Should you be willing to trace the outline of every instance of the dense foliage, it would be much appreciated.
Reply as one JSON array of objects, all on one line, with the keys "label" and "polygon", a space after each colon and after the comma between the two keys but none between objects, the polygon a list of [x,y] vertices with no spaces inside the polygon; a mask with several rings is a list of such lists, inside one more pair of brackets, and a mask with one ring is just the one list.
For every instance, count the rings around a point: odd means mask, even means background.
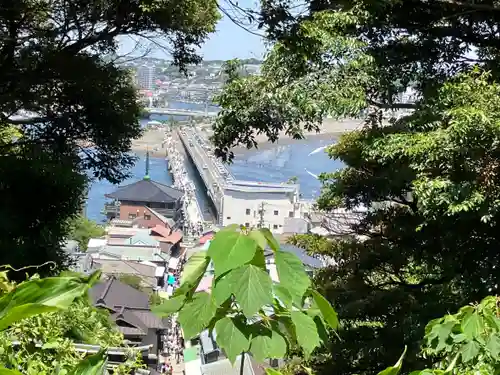
[{"label": "dense foliage", "polygon": [[80,251],[86,251],[87,249],[88,243],[91,238],[98,238],[104,236],[106,232],[103,226],[98,225],[97,223],[82,216],[77,216],[70,221],[70,231],[67,239],[78,241]]},{"label": "dense foliage", "polygon": [[[418,354],[426,322],[498,291],[498,230],[500,191],[500,140],[498,64],[499,42],[496,26],[500,12],[495,1],[379,1],[355,0],[339,2],[309,1],[309,10],[295,16],[292,2],[264,1],[259,18],[268,36],[276,42],[265,62],[260,77],[239,78],[232,62],[227,68],[230,79],[218,100],[224,107],[216,122],[214,138],[219,156],[230,160],[233,145],[255,146],[255,133],[265,133],[271,141],[284,134],[300,138],[306,130],[320,129],[322,120],[326,115],[354,117],[364,115],[365,123],[360,130],[345,134],[327,150],[330,156],[344,163],[345,169],[320,176],[324,185],[318,206],[327,212],[340,208],[364,212],[359,223],[351,224],[349,235],[335,236],[328,241],[308,237],[293,239],[308,245],[310,251],[330,255],[341,262],[319,273],[316,280],[319,290],[336,306],[343,323],[339,341],[334,338],[310,363],[320,373],[353,374],[373,374],[398,357],[403,347],[408,345],[405,363],[406,369],[422,369],[430,361]],[[401,94],[411,87],[415,93],[412,102],[404,101]]]},{"label": "dense foliage", "polygon": [[[80,211],[87,176],[119,182],[128,174],[127,168],[135,161],[130,152],[131,140],[141,134],[139,122],[141,111],[129,73],[116,65],[113,59],[102,59],[118,51],[118,37],[140,36],[158,45],[156,38],[161,36],[163,45],[170,49],[173,62],[182,70],[189,64],[200,60],[196,49],[214,29],[219,16],[216,1],[209,0],[156,1],[152,0],[111,2],[95,1],[63,1],[22,0],[13,2],[3,2],[0,6],[0,135],[0,172],[2,176],[0,187],[0,213],[2,230],[0,236],[0,263],[17,267],[54,261],[59,268],[67,266],[67,260],[60,251],[61,242],[69,231],[68,220]],[[56,268],[47,266],[37,270],[43,274],[58,272]],[[13,129],[19,133],[5,136],[5,131]],[[11,275],[22,280],[24,275]]]},{"label": "dense foliage", "polygon": [[[276,240],[267,229],[249,231],[235,226],[228,226],[216,234],[207,251],[201,251],[191,256],[184,268],[180,286],[174,293],[173,297],[153,309],[159,315],[168,315],[178,312],[178,320],[181,324],[186,340],[199,335],[204,329],[215,330],[217,343],[233,364],[238,355],[248,352],[260,363],[267,358],[284,358],[288,351],[299,350],[308,356],[327,338],[326,329],[338,329],[338,321],[336,313],[330,304],[314,289],[301,261],[296,255],[281,250]],[[210,262],[213,262],[215,272],[210,293],[203,291],[195,292]],[[279,281],[273,280],[266,268],[264,251],[268,246],[272,249]]]}]

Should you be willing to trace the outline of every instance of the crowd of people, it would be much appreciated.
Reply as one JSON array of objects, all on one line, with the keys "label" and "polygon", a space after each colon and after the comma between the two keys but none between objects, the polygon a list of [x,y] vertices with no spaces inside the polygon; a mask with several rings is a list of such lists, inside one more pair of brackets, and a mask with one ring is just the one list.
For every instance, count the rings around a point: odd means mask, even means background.
[{"label": "crowd of people", "polygon": [[[168,318],[168,326],[170,327],[162,337],[163,345],[163,353],[168,359],[160,365],[160,370],[162,374],[172,375],[173,371],[173,363],[179,364],[183,360],[184,342],[182,335],[181,328],[175,317]],[[179,282],[182,270],[186,261],[185,257],[181,257],[177,268],[171,272],[172,277],[167,279],[167,288],[172,288],[172,292],[179,286]]]}]

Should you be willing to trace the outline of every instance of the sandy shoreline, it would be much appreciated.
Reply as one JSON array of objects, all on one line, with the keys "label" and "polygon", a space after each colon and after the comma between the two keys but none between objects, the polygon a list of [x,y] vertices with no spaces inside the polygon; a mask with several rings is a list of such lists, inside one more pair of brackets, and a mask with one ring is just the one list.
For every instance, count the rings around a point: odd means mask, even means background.
[{"label": "sandy shoreline", "polygon": [[[322,125],[319,133],[313,132],[307,132],[304,139],[300,140],[294,140],[283,133],[277,142],[273,143],[269,142],[266,136],[262,134],[256,136],[259,150],[265,150],[280,145],[288,145],[292,144],[318,140],[330,140],[333,142],[342,134],[348,131],[355,130],[361,126],[361,121],[349,120],[336,120],[326,119]],[[141,138],[132,142],[132,151],[139,154],[142,154],[149,150],[151,156],[158,157],[165,157],[165,149],[161,146],[164,139],[164,131],[159,129],[147,129]],[[253,149],[247,150],[243,145],[233,150],[236,155],[240,155],[255,150]]]}]

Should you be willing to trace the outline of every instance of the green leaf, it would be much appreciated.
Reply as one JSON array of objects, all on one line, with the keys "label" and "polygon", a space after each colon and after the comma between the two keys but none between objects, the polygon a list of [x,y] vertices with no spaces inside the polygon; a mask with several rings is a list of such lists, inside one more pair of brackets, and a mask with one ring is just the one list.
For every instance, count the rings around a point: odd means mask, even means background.
[{"label": "green leaf", "polygon": [[278,242],[275,238],[271,232],[268,228],[262,228],[258,230],[263,234],[270,248],[276,252],[280,250],[280,246]]},{"label": "green leaf", "polygon": [[280,333],[275,330],[264,328],[258,331],[256,336],[252,338],[250,350],[257,362],[261,363],[267,358],[284,358],[287,350],[287,344],[284,338]]},{"label": "green leaf", "polygon": [[12,369],[2,368],[0,366],[0,375],[21,375],[23,374],[17,371]]},{"label": "green leaf", "polygon": [[265,368],[265,373],[268,375],[282,375],[282,373],[278,371],[271,368]]},{"label": "green leaf", "polygon": [[289,252],[277,251],[275,254],[275,262],[280,282],[281,285],[289,291],[295,303],[299,304],[305,292],[310,286],[310,280],[304,269],[304,266],[297,256]]},{"label": "green leaf", "polygon": [[212,259],[214,265],[215,273],[218,276],[223,274],[228,271],[239,267],[251,261],[253,258],[258,247],[257,243],[251,238],[241,233],[229,231],[220,231],[215,236],[208,250],[208,254]]},{"label": "green leaf", "polygon": [[105,350],[101,350],[100,352],[93,355],[87,357],[77,365],[75,369],[69,374],[73,375],[99,375],[103,374],[107,371],[106,368],[107,356]]},{"label": "green leaf", "polygon": [[278,283],[273,283],[273,291],[275,295],[283,306],[289,308],[292,306],[292,297],[288,290],[282,285]]},{"label": "green leaf", "polygon": [[185,296],[176,296],[164,301],[162,304],[152,307],[152,312],[160,316],[168,316],[180,310],[184,304],[185,300]]},{"label": "green leaf", "polygon": [[486,347],[490,353],[492,357],[496,359],[500,353],[500,338],[498,334],[492,334],[489,338]]},{"label": "green leaf", "polygon": [[462,362],[466,363],[472,360],[479,354],[480,348],[479,344],[476,341],[472,340],[468,342],[461,348],[460,352],[462,357]]},{"label": "green leaf", "polygon": [[477,312],[474,312],[466,317],[462,323],[462,327],[463,333],[469,337],[469,339],[472,339],[478,336],[482,330],[483,325],[483,321],[481,317],[479,316]]},{"label": "green leaf", "polygon": [[229,274],[225,276],[227,282],[231,287],[232,292],[243,311],[243,312],[248,318],[252,317],[255,313],[265,305],[271,303],[273,299],[272,290],[272,281],[267,272],[253,265],[245,265],[245,266],[232,270]]},{"label": "green leaf", "polygon": [[257,249],[254,256],[250,262],[248,263],[251,264],[252,264],[262,269],[267,271],[266,264],[266,259],[264,253],[264,251],[260,249]]},{"label": "green leaf", "polygon": [[191,301],[188,301],[180,311],[178,315],[178,320],[182,327],[185,337],[189,339],[197,335],[205,328],[206,328],[210,321],[216,313],[216,306],[210,294],[203,292],[196,292]]},{"label": "green leaf", "polygon": [[329,326],[333,329],[337,329],[339,324],[338,318],[337,314],[329,302],[320,294],[315,290],[312,291],[314,301],[319,309],[323,318]]},{"label": "green leaf", "polygon": [[191,287],[195,286],[197,280],[199,280],[204,274],[210,261],[206,251],[202,251],[192,255],[187,262],[184,267],[180,281],[180,285],[186,284],[190,284]]},{"label": "green leaf", "polygon": [[402,354],[394,366],[391,366],[382,371],[377,374],[379,375],[398,375],[401,370],[403,362],[405,356],[407,351],[407,347],[405,345],[405,348]]},{"label": "green leaf", "polygon": [[314,349],[320,345],[320,338],[314,320],[309,316],[302,312],[298,311],[292,311],[290,314],[291,319],[295,327],[296,336],[298,344],[302,347],[307,357],[311,354]]},{"label": "green leaf", "polygon": [[24,282],[0,299],[0,330],[4,330],[14,323],[23,319],[39,314],[68,308],[75,299],[84,295],[88,290],[91,277],[52,277],[41,279],[34,279]]},{"label": "green leaf", "polygon": [[217,306],[221,305],[231,296],[233,287],[231,286],[232,280],[230,276],[231,271],[218,279],[214,279],[214,286],[212,290],[212,295]]},{"label": "green leaf", "polygon": [[218,345],[223,348],[230,362],[234,364],[237,356],[244,352],[248,351],[250,345],[250,341],[245,326],[241,320],[234,318],[224,317],[215,324],[216,340]]},{"label": "green leaf", "polygon": [[266,249],[267,245],[268,245],[266,237],[261,230],[253,230],[247,235],[254,240],[261,249]]}]

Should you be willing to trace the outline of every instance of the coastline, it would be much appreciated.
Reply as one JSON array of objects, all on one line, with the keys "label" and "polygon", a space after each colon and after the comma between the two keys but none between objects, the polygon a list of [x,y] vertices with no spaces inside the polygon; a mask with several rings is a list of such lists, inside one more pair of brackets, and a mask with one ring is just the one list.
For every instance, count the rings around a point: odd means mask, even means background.
[{"label": "coastline", "polygon": [[[273,143],[268,141],[267,137],[263,134],[259,134],[255,138],[258,144],[257,150],[253,148],[249,149],[243,146],[234,147],[233,151],[235,155],[241,155],[258,150],[266,150],[278,146],[285,146],[298,143],[303,143],[311,141],[324,140],[330,140],[333,144],[343,133],[361,128],[362,121],[356,120],[341,120],[325,119],[318,132],[306,132],[304,139],[297,140],[289,137],[283,131],[277,141]],[[145,154],[147,150],[152,157],[166,157],[166,150],[161,146],[164,139],[164,130],[160,129],[146,129],[141,138],[132,141],[132,151],[139,154]]]}]

